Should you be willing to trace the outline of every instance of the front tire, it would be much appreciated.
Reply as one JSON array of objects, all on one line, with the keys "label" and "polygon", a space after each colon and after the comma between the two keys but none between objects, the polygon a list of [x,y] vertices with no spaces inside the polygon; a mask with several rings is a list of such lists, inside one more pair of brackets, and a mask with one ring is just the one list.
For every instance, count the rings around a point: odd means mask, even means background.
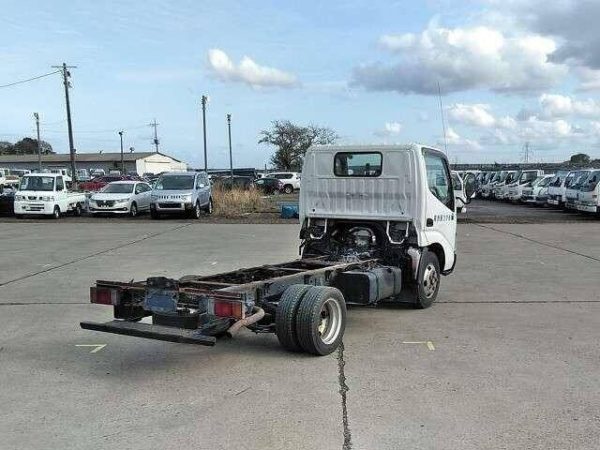
[{"label": "front tire", "polygon": [[213,214],[213,200],[211,196],[209,199],[209,201],[205,209],[206,214],[211,215]]},{"label": "front tire", "polygon": [[342,293],[336,288],[320,286],[314,286],[305,294],[300,303],[296,317],[296,329],[299,343],[303,350],[309,353],[321,356],[329,354],[336,350],[342,341],[346,323],[346,305]]},{"label": "front tire", "polygon": [[56,220],[60,218],[61,214],[60,209],[58,205],[55,205],[52,215],[52,218]]},{"label": "front tire", "polygon": [[430,307],[436,299],[439,291],[441,275],[439,261],[437,255],[431,251],[425,250],[421,258],[417,279],[416,294],[416,299],[415,306],[419,309],[424,309]]},{"label": "front tire", "polygon": [[283,189],[284,193],[287,194],[292,194],[294,190],[293,186],[291,185],[285,185]]},{"label": "front tire", "polygon": [[202,210],[201,211],[200,203],[197,201],[192,212],[192,218],[197,220],[201,218],[201,214]]},{"label": "front tire", "polygon": [[138,215],[138,211],[137,206],[135,202],[133,202],[130,207],[129,214],[131,217],[135,217]]},{"label": "front tire", "polygon": [[80,217],[82,214],[82,209],[81,204],[77,203],[74,209],[73,213],[75,217]]}]

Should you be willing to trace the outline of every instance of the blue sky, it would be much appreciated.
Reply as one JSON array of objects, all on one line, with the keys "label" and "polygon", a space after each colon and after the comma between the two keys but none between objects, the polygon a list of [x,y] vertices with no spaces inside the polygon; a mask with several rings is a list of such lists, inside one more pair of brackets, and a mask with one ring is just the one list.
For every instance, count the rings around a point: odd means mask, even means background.
[{"label": "blue sky", "polygon": [[[447,128],[446,139],[451,160],[463,162],[519,161],[523,144],[530,141],[534,160],[559,161],[580,150],[599,158],[600,118],[600,59],[597,54],[600,32],[578,32],[578,23],[595,14],[597,2],[560,0],[560,6],[543,6],[542,0],[486,0],[402,2],[380,1],[299,2],[183,1],[4,1],[0,27],[0,85],[51,71],[50,66],[64,62],[74,65],[71,94],[76,149],[81,152],[118,150],[118,129],[125,129],[125,146],[141,151],[151,150],[152,129],[146,125],[155,117],[159,123],[161,150],[197,166],[202,166],[200,96],[210,95],[207,118],[210,167],[228,165],[225,115],[231,113],[235,165],[263,167],[273,150],[257,143],[259,132],[277,118],[329,126],[336,130],[342,143],[393,143],[417,141],[444,147],[436,83],[441,85]],[[42,135],[59,153],[68,151],[63,92],[58,74],[26,84],[0,90],[0,140],[14,141],[34,132],[32,113],[38,111],[42,118]]]}]

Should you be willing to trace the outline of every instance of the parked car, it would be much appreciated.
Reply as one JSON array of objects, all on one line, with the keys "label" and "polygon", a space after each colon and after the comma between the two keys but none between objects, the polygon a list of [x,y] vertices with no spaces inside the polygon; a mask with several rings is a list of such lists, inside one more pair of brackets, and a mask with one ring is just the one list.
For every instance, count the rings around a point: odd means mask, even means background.
[{"label": "parked car", "polygon": [[548,194],[547,188],[550,183],[555,178],[555,174],[549,174],[538,177],[527,185],[522,188],[521,201],[524,203],[531,204],[544,205],[546,202]]},{"label": "parked car", "polygon": [[284,185],[281,180],[275,178],[265,177],[254,180],[252,184],[253,188],[254,188],[266,195],[278,194],[283,191]]},{"label": "parked car", "polygon": [[91,178],[89,173],[87,169],[77,169],[77,180],[80,182],[85,182],[90,181]]},{"label": "parked car", "polygon": [[15,216],[20,217],[27,215],[49,215],[56,219],[67,212],[79,216],[87,199],[83,193],[70,192],[62,174],[50,173],[37,173],[24,176],[21,180],[18,191],[15,196],[14,207]]},{"label": "parked car", "polygon": [[106,173],[104,169],[91,169],[90,174],[91,177],[93,178],[100,177],[106,175]]},{"label": "parked car", "polygon": [[15,189],[11,187],[6,187],[0,184],[0,215],[12,215],[14,212],[14,207]]},{"label": "parked car", "polygon": [[590,173],[585,181],[580,188],[578,200],[576,206],[579,211],[590,213],[600,214],[600,170],[595,170]]},{"label": "parked car", "polygon": [[133,217],[137,216],[141,211],[150,211],[151,192],[152,188],[148,183],[140,181],[117,181],[108,184],[99,192],[92,194],[89,200],[89,212],[93,214],[109,213],[114,214],[128,214]]},{"label": "parked car", "polygon": [[213,203],[211,185],[205,172],[170,172],[162,174],[154,185],[152,191],[150,209],[151,218],[156,219],[165,214],[184,213],[194,218],[200,218],[202,211],[212,215],[213,209]]},{"label": "parked car", "polygon": [[591,169],[582,169],[584,170],[579,170],[566,187],[565,196],[565,201],[564,205],[565,209],[577,209],[577,205],[579,194],[580,188],[584,185],[589,175],[595,170]]},{"label": "parked car", "polygon": [[104,175],[106,176],[97,177],[87,182],[79,183],[79,189],[86,192],[95,192],[99,191],[103,188],[110,183],[117,181],[142,181],[139,177],[135,177],[128,175]]},{"label": "parked car", "polygon": [[275,172],[267,175],[268,178],[276,178],[280,180],[283,184],[283,191],[287,194],[291,194],[296,190],[300,189],[301,183],[301,177],[299,173],[295,172]]}]

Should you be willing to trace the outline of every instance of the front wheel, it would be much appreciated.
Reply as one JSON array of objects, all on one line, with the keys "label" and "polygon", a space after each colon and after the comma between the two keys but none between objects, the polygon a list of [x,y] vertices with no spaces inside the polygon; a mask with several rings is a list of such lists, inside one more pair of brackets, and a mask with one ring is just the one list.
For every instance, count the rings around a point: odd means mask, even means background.
[{"label": "front wheel", "polygon": [[201,217],[201,210],[200,203],[197,201],[192,212],[192,218],[195,219],[200,219]]},{"label": "front wheel", "polygon": [[75,206],[74,210],[73,212],[74,216],[79,217],[82,215],[82,208],[80,204],[78,202]]},{"label": "front wheel", "polygon": [[58,205],[57,204],[54,208],[52,216],[53,219],[59,219],[61,214],[60,211],[60,209]]},{"label": "front wheel", "polygon": [[213,212],[213,200],[211,196],[207,205],[205,208],[205,212],[209,215],[211,215]]},{"label": "front wheel", "polygon": [[292,194],[294,190],[293,186],[291,185],[285,185],[283,189],[284,193],[287,194]]},{"label": "front wheel", "polygon": [[300,303],[296,316],[296,331],[299,343],[303,350],[309,353],[320,356],[329,354],[336,350],[342,341],[346,323],[346,305],[342,293],[336,288],[320,286],[314,286],[307,291]]},{"label": "front wheel", "polygon": [[416,299],[415,306],[420,309],[427,308],[431,306],[437,297],[440,285],[440,279],[441,275],[439,261],[437,255],[431,251],[425,250],[421,258],[417,279],[416,294]]},{"label": "front wheel", "polygon": [[135,202],[133,202],[130,207],[130,209],[129,213],[131,217],[135,217],[138,215],[138,211],[137,206]]}]

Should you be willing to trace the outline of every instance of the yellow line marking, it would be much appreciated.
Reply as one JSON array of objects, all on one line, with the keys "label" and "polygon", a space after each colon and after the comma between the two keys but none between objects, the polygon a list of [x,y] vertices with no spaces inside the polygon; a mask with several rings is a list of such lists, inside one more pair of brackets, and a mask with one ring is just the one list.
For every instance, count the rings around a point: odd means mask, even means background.
[{"label": "yellow line marking", "polygon": [[91,353],[96,353],[98,352],[107,346],[107,344],[77,344],[74,346],[79,347],[96,347],[89,352]]},{"label": "yellow line marking", "polygon": [[432,341],[403,341],[402,344],[423,344],[427,345],[427,346],[430,351],[434,351],[435,349],[435,348]]}]

